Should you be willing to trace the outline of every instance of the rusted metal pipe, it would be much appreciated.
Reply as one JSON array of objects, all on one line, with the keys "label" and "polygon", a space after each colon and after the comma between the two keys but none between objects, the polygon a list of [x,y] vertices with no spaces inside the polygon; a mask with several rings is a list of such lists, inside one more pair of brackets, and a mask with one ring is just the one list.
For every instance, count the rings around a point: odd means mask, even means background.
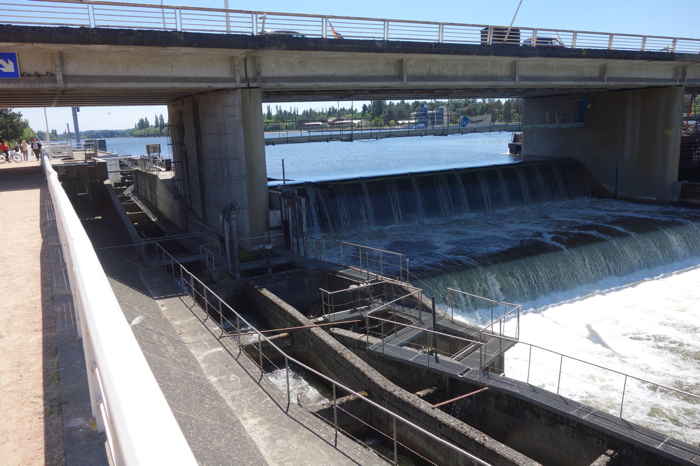
[{"label": "rusted metal pipe", "polygon": [[[313,328],[327,326],[361,322],[361,320],[350,320],[348,321],[342,321],[326,323],[291,327],[274,329],[262,330],[257,331],[259,332],[251,332],[235,334],[229,334],[226,336],[238,336],[251,335],[259,333],[266,333],[282,331],[298,330],[303,329]],[[272,339],[269,336],[268,339]]]},{"label": "rusted metal pipe", "polygon": [[488,387],[484,387],[471,392],[470,392],[442,402],[435,404],[431,407],[436,408],[437,408],[465,398],[470,397],[484,391],[488,390]]}]

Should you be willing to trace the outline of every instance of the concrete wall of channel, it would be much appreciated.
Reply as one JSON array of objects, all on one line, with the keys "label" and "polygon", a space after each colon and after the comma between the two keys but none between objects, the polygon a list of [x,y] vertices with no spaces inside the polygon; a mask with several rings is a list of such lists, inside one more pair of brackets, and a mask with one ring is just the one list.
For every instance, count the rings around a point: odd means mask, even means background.
[{"label": "concrete wall of channel", "polygon": [[[632,442],[628,442],[591,427],[576,419],[550,410],[541,404],[496,390],[492,388],[477,395],[446,406],[446,411],[502,442],[547,465],[584,466],[594,464],[608,449],[616,452],[615,464],[643,466],[682,464],[669,459],[662,462],[658,455],[637,447]],[[474,390],[481,387],[463,379],[448,378],[429,369],[419,368],[401,361],[387,359],[377,352],[368,351],[364,335],[333,327],[331,334],[371,366],[397,384],[410,390],[431,386],[442,387],[441,399],[449,399]],[[514,380],[513,384],[522,384]]]},{"label": "concrete wall of channel", "polygon": [[[291,336],[294,352],[306,363],[356,391],[368,391],[370,399],[438,436],[495,465],[534,465],[538,463],[469,425],[439,410],[433,409],[429,403],[399,387],[368,364],[324,330],[316,327],[292,332]],[[250,284],[244,287],[245,299],[275,328],[308,325],[312,322],[295,308],[267,289]],[[440,443],[398,422],[397,427],[399,440],[441,465],[464,465],[472,462]],[[370,421],[383,432],[391,432],[391,419],[375,412]]]},{"label": "concrete wall of channel", "polygon": [[134,170],[134,190],[139,199],[147,203],[148,207],[154,210],[161,216],[178,227],[183,230],[187,230],[187,218],[185,209],[181,199],[179,199],[176,193],[173,179],[161,179],[157,173],[151,173],[138,170]]},{"label": "concrete wall of channel", "polygon": [[538,98],[527,98],[524,102],[523,130],[524,134],[523,151],[524,158],[572,157],[584,163],[592,173],[595,179],[610,191],[622,197],[652,199],[664,201],[673,200],[678,196],[678,174],[680,143],[680,119],[684,87],[677,86],[624,91],[613,91],[589,94],[577,94]]}]

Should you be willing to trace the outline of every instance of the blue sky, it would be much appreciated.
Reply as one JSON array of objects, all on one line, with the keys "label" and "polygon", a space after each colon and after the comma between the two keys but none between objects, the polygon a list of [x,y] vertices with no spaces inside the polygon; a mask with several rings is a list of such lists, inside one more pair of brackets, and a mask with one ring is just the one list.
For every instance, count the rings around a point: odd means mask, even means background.
[{"label": "blue sky", "polygon": [[[685,0],[524,0],[515,24],[522,26],[689,37],[700,38],[700,2]],[[477,24],[509,24],[519,0],[444,0],[440,2],[388,0],[356,0],[350,1],[306,0],[294,2],[278,0],[254,1],[229,0],[229,8],[235,9],[309,13],[386,18],[458,22]],[[84,107],[80,114],[81,129],[125,128],[132,127],[138,118],[161,113],[168,115],[165,107]],[[71,109],[49,108],[48,112],[50,128],[63,131],[68,121],[72,125]],[[225,1],[195,0],[164,0],[165,4],[216,7],[223,7]],[[19,109],[29,120],[34,129],[44,129],[43,111],[39,109]]]}]

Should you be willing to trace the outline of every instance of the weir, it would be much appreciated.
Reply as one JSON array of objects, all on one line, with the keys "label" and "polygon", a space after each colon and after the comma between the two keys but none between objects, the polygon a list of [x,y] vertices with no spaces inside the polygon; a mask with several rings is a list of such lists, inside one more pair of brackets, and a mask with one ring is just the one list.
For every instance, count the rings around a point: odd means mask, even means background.
[{"label": "weir", "polygon": [[[596,197],[603,189],[594,182],[585,167],[569,158],[550,161],[533,161],[506,165],[291,185],[278,188],[297,199],[292,204],[304,209],[303,214],[287,213],[288,217],[304,223],[296,228],[319,240],[306,240],[304,254],[334,262],[368,266],[371,261],[380,264],[369,252],[355,251],[347,244],[358,243],[380,250],[393,251],[410,259],[410,279],[445,306],[444,290],[450,287],[511,302],[530,303],[553,293],[570,292],[616,277],[623,277],[700,255],[700,213],[688,208],[636,203]],[[409,268],[390,258],[383,258],[383,273],[402,273]],[[332,243],[331,239],[349,241],[345,246]]]},{"label": "weir", "polygon": [[572,160],[563,159],[552,162],[540,162],[536,161],[503,165],[387,176],[370,177],[286,186],[280,189],[304,198],[306,211],[304,230],[311,234],[340,234],[375,227],[416,223],[431,219],[444,218],[470,212],[487,212],[503,208],[528,205],[556,200],[573,199],[590,195],[592,191],[592,181],[583,166]]}]

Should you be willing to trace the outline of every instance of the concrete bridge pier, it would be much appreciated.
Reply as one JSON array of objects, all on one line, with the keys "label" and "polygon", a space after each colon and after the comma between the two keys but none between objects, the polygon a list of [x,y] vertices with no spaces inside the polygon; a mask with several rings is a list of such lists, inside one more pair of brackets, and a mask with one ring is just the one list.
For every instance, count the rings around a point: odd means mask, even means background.
[{"label": "concrete bridge pier", "polygon": [[677,197],[677,191],[682,103],[684,88],[680,86],[632,90],[524,99],[523,125],[524,138],[523,157],[572,157],[584,163],[597,181],[611,192],[621,197],[650,199],[669,201]]},{"label": "concrete bridge pier", "polygon": [[242,239],[264,234],[268,226],[268,196],[261,100],[261,91],[257,88],[214,91],[180,98],[169,104],[168,108],[173,144],[173,154],[175,177],[187,206],[190,230],[194,227],[195,219],[223,233],[222,214],[234,207],[236,211],[237,225],[237,236]]}]

